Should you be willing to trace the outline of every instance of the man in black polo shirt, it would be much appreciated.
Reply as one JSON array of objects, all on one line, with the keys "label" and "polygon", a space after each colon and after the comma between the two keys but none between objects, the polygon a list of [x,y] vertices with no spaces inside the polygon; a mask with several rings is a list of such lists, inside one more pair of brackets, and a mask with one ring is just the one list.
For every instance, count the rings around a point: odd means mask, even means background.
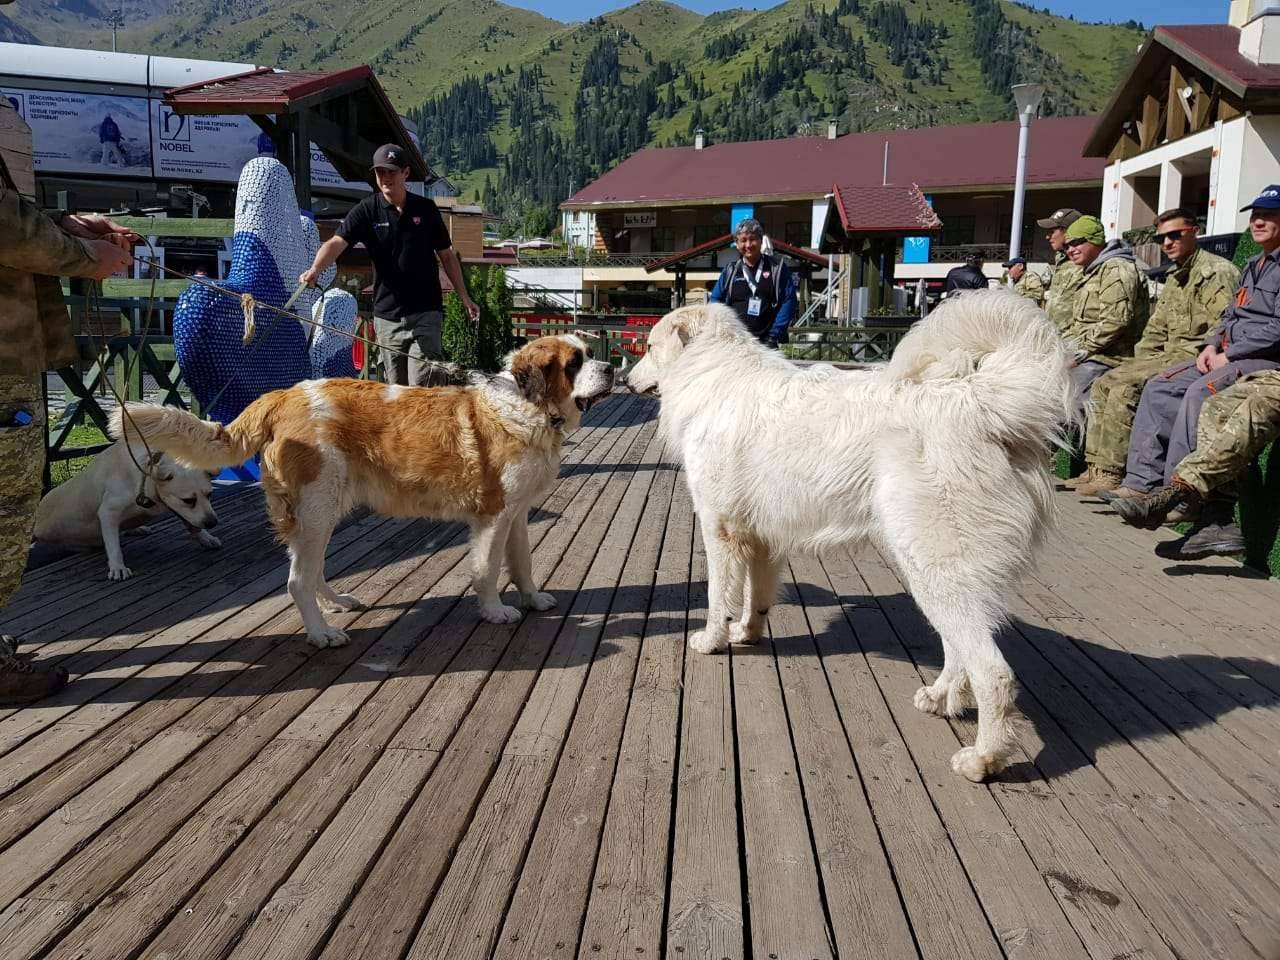
[{"label": "man in black polo shirt", "polygon": [[459,262],[446,227],[433,200],[407,192],[409,165],[404,151],[395,144],[385,144],[375,152],[372,167],[376,175],[378,191],[352,208],[332,238],[320,247],[311,267],[300,276],[300,281],[309,285],[353,243],[362,242],[369,252],[373,264],[374,284],[374,320],[377,339],[382,347],[387,381],[393,384],[423,386],[444,385],[451,381],[443,361],[442,340],[443,302],[436,261],[437,257],[473,323],[478,319],[479,309],[468,295]]}]

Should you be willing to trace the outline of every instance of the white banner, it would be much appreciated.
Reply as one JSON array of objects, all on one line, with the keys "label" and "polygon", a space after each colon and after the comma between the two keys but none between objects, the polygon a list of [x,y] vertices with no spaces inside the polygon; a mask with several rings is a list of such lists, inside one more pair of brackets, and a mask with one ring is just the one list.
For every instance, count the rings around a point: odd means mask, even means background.
[{"label": "white banner", "polygon": [[240,115],[185,116],[176,115],[169,106],[160,101],[152,100],[152,109],[155,156],[154,173],[157,178],[235,182],[246,162],[262,153],[272,155],[270,140],[250,118]]},{"label": "white banner", "polygon": [[0,88],[32,129],[36,173],[81,173],[149,177],[152,173],[152,158],[147,99],[71,92]]}]

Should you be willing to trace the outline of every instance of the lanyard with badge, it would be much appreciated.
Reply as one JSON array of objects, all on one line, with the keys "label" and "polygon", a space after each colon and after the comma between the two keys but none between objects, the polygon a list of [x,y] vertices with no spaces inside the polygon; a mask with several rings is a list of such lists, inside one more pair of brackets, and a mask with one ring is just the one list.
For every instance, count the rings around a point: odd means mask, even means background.
[{"label": "lanyard with badge", "polygon": [[762,309],[762,298],[756,295],[764,264],[766,258],[762,256],[755,270],[754,280],[750,275],[745,261],[740,261],[742,278],[749,288],[751,296],[748,301],[747,315],[753,317],[761,316]]}]

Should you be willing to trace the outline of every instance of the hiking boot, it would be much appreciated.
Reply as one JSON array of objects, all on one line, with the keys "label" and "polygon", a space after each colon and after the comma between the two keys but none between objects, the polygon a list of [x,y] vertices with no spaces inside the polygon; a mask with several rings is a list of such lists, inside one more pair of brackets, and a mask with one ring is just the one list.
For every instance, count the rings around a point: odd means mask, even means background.
[{"label": "hiking boot", "polygon": [[1082,472],[1074,477],[1062,481],[1062,485],[1068,489],[1075,489],[1081,484],[1091,481],[1093,477],[1093,467],[1087,466]]},{"label": "hiking boot", "polygon": [[1175,480],[1173,484],[1160,487],[1148,494],[1133,498],[1116,498],[1111,503],[1112,508],[1129,524],[1146,529],[1155,529],[1165,522],[1170,512],[1185,502],[1191,509],[1198,509],[1203,500],[1198,491]]},{"label": "hiking boot", "polygon": [[1245,552],[1245,543],[1241,528],[1234,522],[1209,522],[1200,526],[1178,540],[1163,542],[1156,545],[1155,552],[1160,558],[1181,561],[1201,559],[1212,556],[1232,556]]},{"label": "hiking boot", "polygon": [[1080,497],[1093,497],[1117,488],[1122,484],[1124,478],[1119,474],[1105,470],[1095,470],[1092,479],[1076,486],[1075,491]]},{"label": "hiking boot", "polygon": [[1184,499],[1169,512],[1164,522],[1171,525],[1194,520],[1201,514],[1201,503],[1193,504]]},{"label": "hiking boot", "polygon": [[57,691],[66,684],[68,677],[67,671],[62,666],[44,666],[6,652],[0,655],[0,707],[22,706],[39,700]]},{"label": "hiking boot", "polygon": [[1132,499],[1146,495],[1145,491],[1140,491],[1130,487],[1121,485],[1103,492],[1099,494],[1099,498],[1106,503],[1111,503],[1118,499]]}]

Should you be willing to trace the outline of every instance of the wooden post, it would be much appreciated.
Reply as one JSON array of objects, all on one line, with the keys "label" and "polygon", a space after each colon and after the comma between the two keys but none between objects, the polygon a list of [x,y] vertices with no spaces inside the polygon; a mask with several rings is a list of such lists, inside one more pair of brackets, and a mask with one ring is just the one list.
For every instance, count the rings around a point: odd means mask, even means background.
[{"label": "wooden post", "polygon": [[294,159],[292,170],[298,204],[301,211],[311,212],[311,159],[309,129],[306,112],[295,114],[296,124],[294,129],[293,144]]},{"label": "wooden post", "polygon": [[1176,62],[1170,66],[1168,99],[1166,109],[1166,115],[1165,138],[1170,141],[1178,140],[1187,134],[1188,118],[1185,108],[1186,104],[1181,95],[1181,91],[1187,84]]}]

